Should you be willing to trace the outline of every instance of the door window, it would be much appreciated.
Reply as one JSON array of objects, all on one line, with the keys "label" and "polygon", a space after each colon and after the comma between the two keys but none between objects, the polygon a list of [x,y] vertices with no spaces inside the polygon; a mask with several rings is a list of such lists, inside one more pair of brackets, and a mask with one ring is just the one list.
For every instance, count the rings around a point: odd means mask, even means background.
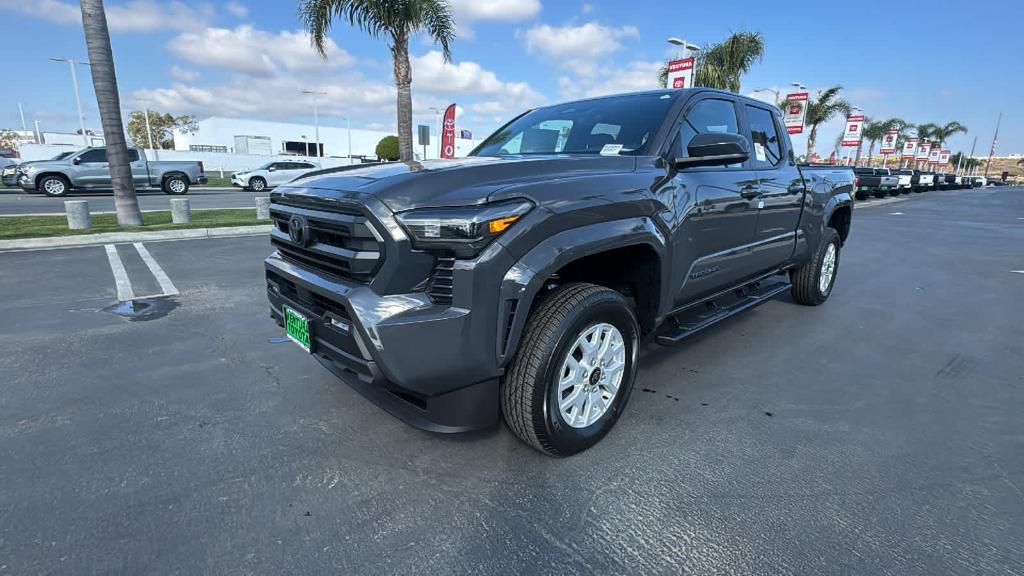
[{"label": "door window", "polygon": [[754,168],[767,168],[776,166],[782,161],[782,151],[781,140],[772,113],[762,108],[747,105],[746,109],[750,125],[751,139],[754,150]]},{"label": "door window", "polygon": [[128,149],[128,162],[139,162],[139,155],[138,150],[134,149]]},{"label": "door window", "polygon": [[80,163],[107,163],[107,158],[106,149],[93,149],[85,152],[78,157]]},{"label": "door window", "polygon": [[[711,133],[726,133],[739,134],[739,124],[735,105],[732,101],[717,99],[705,99],[696,103],[686,114],[680,126],[679,131],[673,143],[671,153],[672,157],[688,157],[687,147],[692,139],[698,134]],[[726,166],[732,168],[742,167],[742,163]]]}]

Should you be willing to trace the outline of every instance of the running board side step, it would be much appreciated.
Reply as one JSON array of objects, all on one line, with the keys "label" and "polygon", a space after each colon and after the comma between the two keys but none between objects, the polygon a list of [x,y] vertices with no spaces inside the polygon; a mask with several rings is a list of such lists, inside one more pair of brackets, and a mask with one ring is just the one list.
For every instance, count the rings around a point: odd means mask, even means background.
[{"label": "running board side step", "polygon": [[677,345],[687,338],[721,321],[762,304],[790,288],[789,281],[766,281],[749,284],[735,290],[732,297],[732,302],[725,306],[720,306],[719,301],[728,299],[728,296],[710,301],[694,310],[682,312],[667,324],[656,337],[656,343],[665,346]]}]

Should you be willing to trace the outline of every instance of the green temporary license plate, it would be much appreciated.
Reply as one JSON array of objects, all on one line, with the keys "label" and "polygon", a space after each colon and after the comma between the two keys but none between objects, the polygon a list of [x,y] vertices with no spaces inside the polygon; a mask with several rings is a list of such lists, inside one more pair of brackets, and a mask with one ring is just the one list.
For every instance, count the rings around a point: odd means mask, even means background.
[{"label": "green temporary license plate", "polygon": [[306,351],[311,353],[311,336],[308,318],[285,306],[285,324],[287,337],[296,343]]}]

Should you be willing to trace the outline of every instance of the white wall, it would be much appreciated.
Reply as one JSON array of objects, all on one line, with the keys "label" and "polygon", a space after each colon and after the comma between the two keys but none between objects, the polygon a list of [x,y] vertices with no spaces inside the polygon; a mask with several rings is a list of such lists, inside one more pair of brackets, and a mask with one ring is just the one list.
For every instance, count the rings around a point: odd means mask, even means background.
[{"label": "white wall", "polygon": [[[225,146],[233,152],[234,137],[241,135],[270,137],[272,151],[281,152],[284,141],[302,142],[304,134],[311,145],[310,149],[315,149],[315,131],[312,125],[296,124],[244,119],[213,117],[198,122],[198,130],[192,134],[175,131],[174,140],[176,150],[188,151],[190,145],[204,145]],[[320,125],[320,139],[325,156],[349,156],[349,131],[344,127]],[[351,129],[351,155],[375,157],[375,149],[378,142],[393,132],[358,129]],[[470,140],[456,139],[456,156],[466,156],[481,140]],[[426,158],[438,158],[437,135],[431,134],[431,142],[426,151]],[[413,148],[418,159],[422,159],[424,147],[418,145]],[[414,130],[414,144],[417,137]]]}]

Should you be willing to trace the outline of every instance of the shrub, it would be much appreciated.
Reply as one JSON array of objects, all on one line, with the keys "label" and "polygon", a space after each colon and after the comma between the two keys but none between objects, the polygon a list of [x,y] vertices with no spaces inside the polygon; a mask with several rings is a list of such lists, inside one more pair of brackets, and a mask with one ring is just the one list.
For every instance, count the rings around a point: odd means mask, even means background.
[{"label": "shrub", "polygon": [[380,160],[394,161],[400,159],[399,146],[399,140],[397,136],[393,135],[389,135],[381,139],[376,146],[375,153]]}]

